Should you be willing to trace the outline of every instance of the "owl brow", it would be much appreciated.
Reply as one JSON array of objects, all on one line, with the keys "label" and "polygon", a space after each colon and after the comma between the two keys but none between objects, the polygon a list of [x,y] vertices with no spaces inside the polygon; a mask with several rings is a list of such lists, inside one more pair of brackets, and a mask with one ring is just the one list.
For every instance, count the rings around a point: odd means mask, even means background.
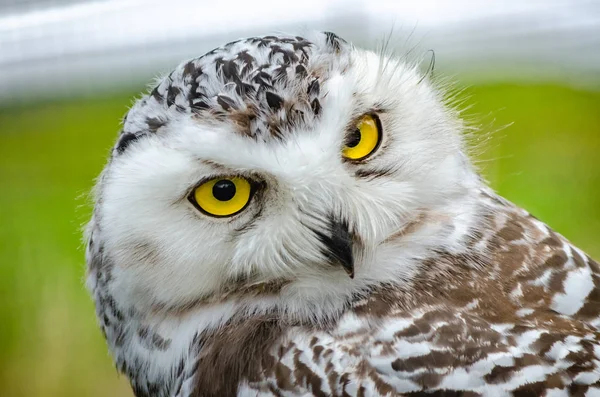
[{"label": "owl brow", "polygon": [[224,171],[225,172],[227,171],[227,167],[224,165],[216,161],[207,159],[197,158],[197,161],[202,164],[215,169]]},{"label": "owl brow", "polygon": [[366,115],[375,114],[375,115],[384,114],[390,110],[385,107],[381,104],[377,103],[375,105],[368,108],[366,110],[362,107],[353,112],[354,115],[347,124],[346,129],[347,133],[351,133],[355,129],[357,124],[360,120],[360,119]]},{"label": "owl brow", "polygon": [[175,204],[183,200],[187,200],[196,188],[206,181],[222,176],[238,176],[249,177],[246,175],[241,174],[243,173],[233,171],[225,166],[217,162],[210,160],[198,158],[196,156],[196,161],[201,164],[209,167],[215,169],[211,173],[207,175],[202,177],[196,181],[187,188],[172,204]]}]

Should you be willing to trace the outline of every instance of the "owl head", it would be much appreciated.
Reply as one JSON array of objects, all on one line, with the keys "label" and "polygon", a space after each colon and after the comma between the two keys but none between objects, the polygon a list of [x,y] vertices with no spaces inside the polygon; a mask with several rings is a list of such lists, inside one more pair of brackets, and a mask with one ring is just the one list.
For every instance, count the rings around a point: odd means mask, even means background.
[{"label": "owl head", "polygon": [[443,104],[443,97],[415,67],[391,56],[358,49],[331,33],[315,33],[306,38],[285,35],[257,37],[232,42],[180,65],[133,105],[125,118],[122,131],[96,186],[94,214],[88,228],[88,282],[96,298],[99,318],[138,314],[144,317],[171,314],[217,302],[245,302],[255,310],[273,307],[303,317],[327,316],[343,305],[348,297],[381,282],[409,280],[415,271],[415,259],[424,256],[430,248],[451,242],[445,219],[460,216],[460,200],[477,181],[464,154],[461,121]]}]

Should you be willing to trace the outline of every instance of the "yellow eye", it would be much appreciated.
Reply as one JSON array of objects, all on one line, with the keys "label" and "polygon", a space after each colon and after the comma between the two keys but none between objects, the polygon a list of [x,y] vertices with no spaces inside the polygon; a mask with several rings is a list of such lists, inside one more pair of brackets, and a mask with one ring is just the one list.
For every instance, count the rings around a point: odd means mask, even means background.
[{"label": "yellow eye", "polygon": [[224,217],[233,215],[244,209],[250,200],[252,191],[250,182],[244,178],[236,177],[226,177],[224,178],[216,178],[208,181],[197,187],[190,197],[190,200],[202,211],[209,215],[217,217]]},{"label": "yellow eye", "polygon": [[378,121],[371,115],[364,115],[358,123],[355,129],[346,141],[342,153],[345,158],[352,160],[362,160],[374,152],[379,145],[381,137],[381,133]]}]

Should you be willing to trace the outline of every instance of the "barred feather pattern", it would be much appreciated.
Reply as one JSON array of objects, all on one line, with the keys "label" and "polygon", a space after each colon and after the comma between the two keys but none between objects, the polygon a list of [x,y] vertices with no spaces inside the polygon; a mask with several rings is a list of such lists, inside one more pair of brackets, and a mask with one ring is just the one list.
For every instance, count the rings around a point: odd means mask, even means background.
[{"label": "barred feather pattern", "polygon": [[[427,395],[498,396],[600,396],[600,341],[597,327],[600,316],[599,292],[600,268],[598,264],[530,214],[484,188],[481,192],[481,219],[489,223],[485,233],[472,235],[465,253],[440,253],[426,260],[411,292],[391,284],[378,287],[368,297],[356,300],[333,327],[320,330],[301,325],[285,327],[277,341],[260,357],[255,357],[256,367],[250,369],[239,386],[238,394],[251,396],[368,396]],[[194,395],[206,395],[212,388],[201,381],[202,388]],[[231,326],[252,330],[242,322]],[[213,390],[224,390],[221,383]]]}]

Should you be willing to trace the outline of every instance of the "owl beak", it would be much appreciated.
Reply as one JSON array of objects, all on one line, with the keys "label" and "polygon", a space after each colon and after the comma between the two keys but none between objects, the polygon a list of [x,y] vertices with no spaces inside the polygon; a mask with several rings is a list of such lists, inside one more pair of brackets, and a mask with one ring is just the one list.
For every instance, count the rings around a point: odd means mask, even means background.
[{"label": "owl beak", "polygon": [[329,219],[330,221],[329,230],[325,233],[315,230],[313,230],[323,245],[324,254],[333,262],[342,266],[350,278],[354,278],[353,236],[349,229],[348,223],[345,221],[333,216]]}]

